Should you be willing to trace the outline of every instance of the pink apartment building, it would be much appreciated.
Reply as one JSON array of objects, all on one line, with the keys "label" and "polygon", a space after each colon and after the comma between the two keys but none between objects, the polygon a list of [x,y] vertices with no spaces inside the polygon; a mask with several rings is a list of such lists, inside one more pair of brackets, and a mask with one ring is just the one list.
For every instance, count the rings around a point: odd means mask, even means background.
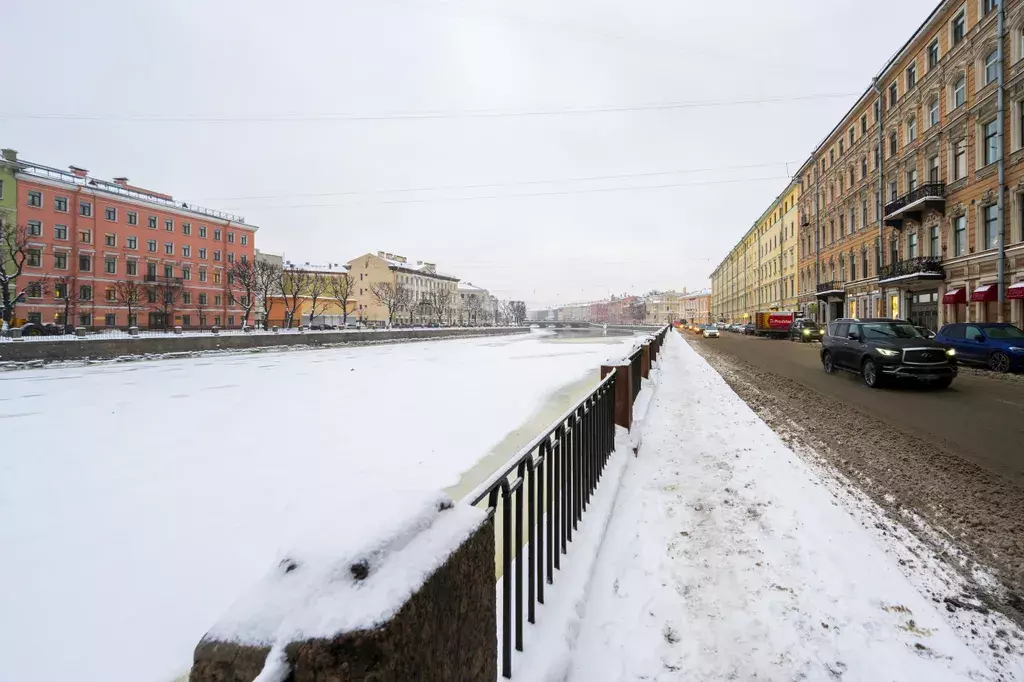
[{"label": "pink apartment building", "polygon": [[[28,232],[29,252],[21,281],[27,296],[16,307],[16,317],[30,321],[64,323],[89,327],[124,327],[134,325],[149,328],[241,325],[243,312],[229,286],[228,268],[237,260],[252,260],[256,227],[245,223],[243,218],[174,200],[170,195],[131,186],[124,177],[106,181],[90,177],[87,170],[72,166],[67,172],[19,160],[17,173],[17,220]],[[123,304],[124,282],[137,284],[140,300],[130,320],[127,306]]]}]

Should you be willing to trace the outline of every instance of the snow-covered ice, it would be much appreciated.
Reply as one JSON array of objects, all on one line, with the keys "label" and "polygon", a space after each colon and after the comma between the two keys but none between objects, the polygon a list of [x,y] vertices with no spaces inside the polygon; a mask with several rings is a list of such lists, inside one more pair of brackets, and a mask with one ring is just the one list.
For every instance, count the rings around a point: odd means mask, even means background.
[{"label": "snow-covered ice", "polygon": [[510,432],[526,421],[550,393],[628,352],[634,340],[624,336],[618,344],[553,344],[537,333],[520,337],[482,338],[278,353],[231,355],[0,373],[0,423],[5,427],[0,459],[0,657],[0,680],[23,682],[82,679],[112,682],[165,682],[187,671],[195,644],[241,595],[306,538],[331,538],[333,547],[366,548],[400,528]]},{"label": "snow-covered ice", "polygon": [[569,638],[570,679],[588,682],[610,680],[717,680],[928,681],[997,679],[950,628],[935,604],[918,593],[877,541],[835,502],[816,476],[678,335],[670,334],[661,358],[661,382],[647,415],[639,456],[629,462],[579,615],[583,618],[578,638]]}]

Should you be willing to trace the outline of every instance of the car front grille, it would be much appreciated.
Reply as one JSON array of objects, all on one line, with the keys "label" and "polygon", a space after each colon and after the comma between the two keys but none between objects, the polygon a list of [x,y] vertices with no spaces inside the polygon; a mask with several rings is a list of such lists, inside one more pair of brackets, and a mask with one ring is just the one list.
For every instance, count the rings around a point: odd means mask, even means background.
[{"label": "car front grille", "polygon": [[909,349],[905,350],[903,359],[905,363],[922,364],[944,364],[948,361],[945,352],[941,349],[929,349]]}]

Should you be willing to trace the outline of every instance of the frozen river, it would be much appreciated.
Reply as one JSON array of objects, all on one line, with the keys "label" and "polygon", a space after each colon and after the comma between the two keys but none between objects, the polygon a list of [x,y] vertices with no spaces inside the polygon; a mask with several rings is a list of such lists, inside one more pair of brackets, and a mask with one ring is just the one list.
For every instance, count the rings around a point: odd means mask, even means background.
[{"label": "frozen river", "polygon": [[633,343],[631,337],[564,338],[537,334],[307,351],[229,355],[0,373],[0,548],[0,680],[27,682],[80,679],[116,682],[165,682],[187,671],[195,643],[243,589],[264,575],[291,545],[312,534],[331,534],[344,544],[361,545],[388,528],[437,490],[466,491],[529,439],[589,385],[602,361],[624,357]]}]

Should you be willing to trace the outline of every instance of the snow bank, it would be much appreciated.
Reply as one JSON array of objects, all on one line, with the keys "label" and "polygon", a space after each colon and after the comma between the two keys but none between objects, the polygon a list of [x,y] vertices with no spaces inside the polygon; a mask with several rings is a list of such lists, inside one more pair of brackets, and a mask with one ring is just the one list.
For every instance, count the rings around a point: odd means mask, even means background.
[{"label": "snow bank", "polygon": [[639,454],[627,470],[595,568],[568,679],[581,681],[655,679],[704,680],[732,679],[881,680],[982,680],[995,678],[949,627],[933,603],[918,593],[868,533],[835,502],[813,473],[681,338],[673,332],[663,348],[661,385],[651,405]]}]

